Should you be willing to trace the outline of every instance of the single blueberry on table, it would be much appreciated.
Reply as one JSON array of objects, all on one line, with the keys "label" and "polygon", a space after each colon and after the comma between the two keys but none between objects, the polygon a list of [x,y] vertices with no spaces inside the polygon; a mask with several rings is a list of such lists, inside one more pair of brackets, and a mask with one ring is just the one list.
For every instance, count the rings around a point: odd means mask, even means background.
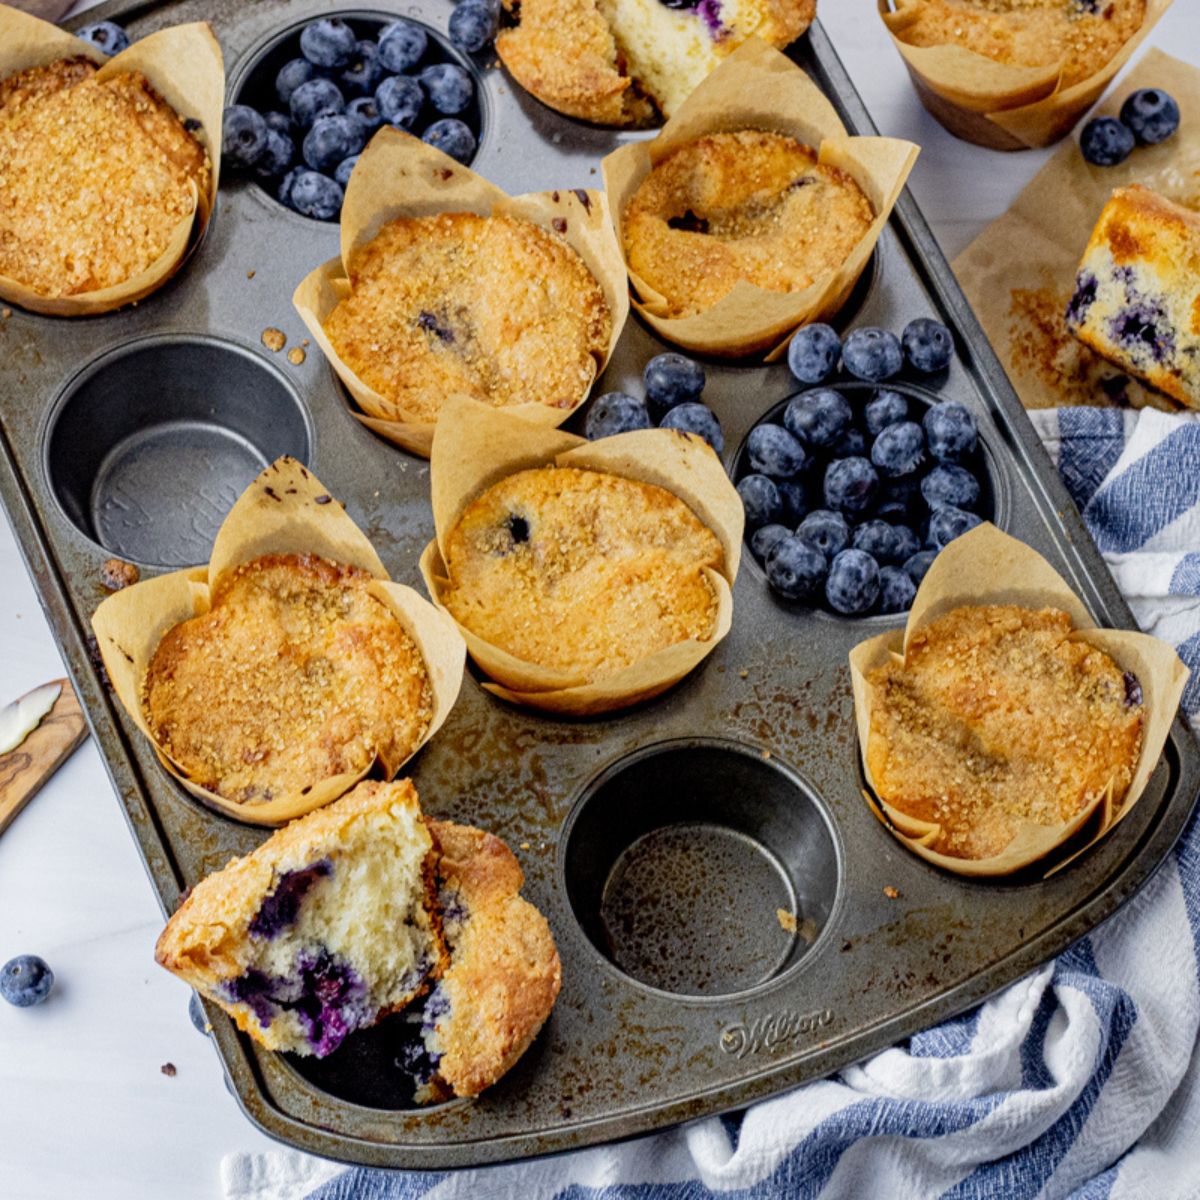
[{"label": "single blueberry on table", "polygon": [[424,30],[411,22],[399,20],[384,28],[378,37],[379,60],[384,70],[394,72],[406,71],[417,65],[427,50],[427,36]]},{"label": "single blueberry on table", "polygon": [[858,378],[871,382],[885,381],[900,373],[903,362],[902,349],[899,339],[890,331],[873,327],[862,327],[851,332],[843,345],[842,356],[843,365],[848,372]]},{"label": "single blueberry on table", "polygon": [[340,212],[344,194],[342,188],[329,177],[311,170],[305,170],[297,174],[291,185],[288,204],[297,212],[316,219],[331,221],[335,219]]},{"label": "single blueberry on table", "polygon": [[982,519],[977,515],[946,504],[938,509],[931,515],[926,542],[927,546],[940,550],[956,538],[982,523]]},{"label": "single blueberry on table", "polygon": [[365,144],[365,132],[361,123],[351,116],[344,113],[320,118],[312,125],[303,142],[302,155],[306,164],[315,171],[330,172],[344,159],[360,152]]},{"label": "single blueberry on table", "polygon": [[753,471],[779,479],[789,479],[803,471],[810,461],[804,444],[781,426],[769,423],[757,425],[749,435],[747,442],[748,457]]},{"label": "single blueberry on table", "polygon": [[900,337],[904,358],[913,369],[922,374],[934,374],[946,369],[953,358],[954,346],[952,332],[943,324],[930,318],[916,318],[908,323]]},{"label": "single blueberry on table", "polygon": [[474,86],[469,74],[458,65],[451,63],[438,63],[422,69],[418,77],[428,96],[431,105],[439,114],[454,115],[460,113],[469,106],[474,96]]},{"label": "single blueberry on table", "polygon": [[494,40],[498,30],[498,7],[478,0],[464,0],[455,9],[449,20],[448,30],[451,43],[460,50],[473,54],[482,51]]},{"label": "single blueberry on table", "polygon": [[881,565],[902,561],[900,537],[892,525],[877,518],[862,523],[854,529],[851,543],[852,547],[870,554]]},{"label": "single blueberry on table", "polygon": [[315,19],[303,29],[300,35],[300,49],[303,57],[317,67],[327,69],[341,68],[347,66],[354,56],[357,48],[357,38],[350,26],[339,17]]},{"label": "single blueberry on table", "polygon": [[867,446],[865,437],[861,430],[852,426],[843,432],[839,437],[828,449],[829,454],[834,458],[863,457],[867,452]]},{"label": "single blueberry on table", "polygon": [[269,129],[291,137],[292,123],[289,115],[278,111],[270,111],[262,114],[263,119]]},{"label": "single blueberry on table", "polygon": [[688,402],[676,406],[669,410],[660,423],[660,428],[675,429],[695,434],[705,439],[718,455],[724,450],[724,437],[718,418],[706,405],[696,402]]},{"label": "single blueberry on table", "polygon": [[298,87],[316,78],[318,73],[314,65],[301,57],[287,62],[277,73],[275,84],[276,94],[281,104],[289,105],[292,96]]},{"label": "single blueberry on table", "polygon": [[869,510],[875,499],[879,489],[879,476],[871,462],[861,456],[833,461],[826,469],[823,492],[826,506],[852,516],[858,516]]},{"label": "single blueberry on table", "polygon": [[267,151],[270,131],[264,119],[256,110],[245,105],[233,105],[224,110],[222,121],[222,159],[233,167],[248,168],[254,166]]},{"label": "single blueberry on table", "polygon": [[803,519],[807,510],[807,500],[803,486],[794,480],[776,480],[776,486],[782,502],[782,512],[781,521],[793,528]]},{"label": "single blueberry on table", "polygon": [[892,614],[906,611],[910,608],[916,593],[916,585],[903,568],[891,565],[881,567],[880,576],[879,611],[886,614]]},{"label": "single blueberry on table", "polygon": [[1094,118],[1083,126],[1080,137],[1080,150],[1086,162],[1102,167],[1112,167],[1124,161],[1135,148],[1136,141],[1132,130],[1123,122],[1111,117]]},{"label": "single blueberry on table", "polygon": [[261,179],[268,180],[278,178],[285,174],[295,160],[295,146],[291,137],[268,127],[266,149],[256,162],[253,169],[256,176]]},{"label": "single blueberry on table", "polygon": [[947,504],[965,510],[974,510],[978,504],[980,496],[980,486],[975,477],[963,467],[952,464],[939,464],[932,469],[921,482],[921,495],[930,509],[934,510]]},{"label": "single blueberry on table", "polygon": [[10,1004],[19,1007],[29,1007],[45,1001],[53,986],[55,976],[44,960],[35,955],[21,955],[8,961],[0,969],[0,996]]},{"label": "single blueberry on table", "polygon": [[1180,112],[1177,102],[1165,91],[1155,88],[1136,89],[1124,102],[1120,111],[1120,119],[1130,129],[1137,141],[1143,144],[1158,144],[1174,134],[1180,123]]},{"label": "single blueberry on table", "polygon": [[853,414],[849,403],[839,391],[826,388],[800,395],[790,401],[784,411],[783,424],[790,433],[813,447],[824,449],[832,447],[852,426]]},{"label": "single blueberry on table", "polygon": [[817,509],[807,515],[796,530],[797,534],[813,544],[830,559],[848,547],[850,539],[850,528],[843,514],[827,509]]},{"label": "single blueberry on table", "polygon": [[792,531],[783,524],[769,524],[761,527],[752,534],[750,541],[751,550],[755,557],[760,563],[764,561],[775,545],[782,540],[792,536]]},{"label": "single blueberry on table", "polygon": [[782,515],[782,501],[775,483],[766,476],[752,474],[744,477],[735,485],[743,504],[746,527],[750,530],[755,530],[763,526],[779,522]]},{"label": "single blueberry on table", "polygon": [[824,382],[835,372],[842,350],[841,341],[834,329],[827,324],[817,323],[802,327],[794,336],[788,348],[787,363],[790,371],[798,381],[808,384],[819,384]]},{"label": "single blueberry on table", "polygon": [[474,155],[477,145],[475,137],[468,126],[457,118],[447,117],[431,123],[422,135],[422,140],[464,165],[468,164]]},{"label": "single blueberry on table", "polygon": [[357,42],[354,54],[349,62],[337,75],[337,81],[344,94],[356,97],[364,97],[372,94],[382,77],[382,68],[379,62],[378,46],[374,41],[363,39]]},{"label": "single blueberry on table", "polygon": [[610,392],[595,399],[590,406],[585,423],[585,436],[591,440],[651,427],[649,414],[644,403],[632,396],[619,392]]},{"label": "single blueberry on table", "polygon": [[864,422],[868,432],[872,437],[876,437],[887,427],[907,420],[908,412],[908,401],[902,394],[890,389],[884,389],[875,393],[871,400],[864,407]]},{"label": "single blueberry on table", "polygon": [[827,575],[828,565],[824,554],[816,547],[799,535],[790,535],[779,541],[767,555],[764,567],[768,582],[773,590],[788,599],[801,599],[817,594]]},{"label": "single blueberry on table", "polygon": [[383,125],[384,117],[374,96],[363,96],[356,98],[346,105],[345,113],[360,122],[368,139],[372,133]]},{"label": "single blueberry on table", "polygon": [[885,427],[874,441],[871,452],[871,460],[882,476],[890,479],[911,475],[920,469],[926,460],[925,445],[925,436],[921,426],[910,420]]},{"label": "single blueberry on table", "polygon": [[924,416],[923,425],[930,454],[941,463],[956,463],[973,452],[977,446],[978,436],[977,427],[973,416],[962,404],[955,401],[944,401],[930,407]]},{"label": "single blueberry on table", "polygon": [[337,166],[333,174],[334,181],[345,190],[348,186],[350,177],[357,163],[360,156],[356,154],[342,160]]},{"label": "single blueberry on table", "polygon": [[855,615],[867,612],[875,605],[880,593],[880,569],[874,558],[863,551],[851,548],[844,550],[835,556],[830,566],[825,588],[826,600],[835,611],[847,615]]},{"label": "single blueberry on table", "polygon": [[95,47],[106,55],[111,57],[125,50],[130,44],[130,39],[121,27],[110,21],[102,21],[87,25],[76,31],[75,36]]},{"label": "single blueberry on table", "polygon": [[198,992],[193,991],[189,999],[188,1010],[191,1022],[197,1031],[207,1036],[210,1032],[208,1020]]},{"label": "single blueberry on table", "polygon": [[289,102],[290,113],[295,124],[306,131],[317,119],[342,113],[345,106],[341,92],[331,80],[318,77],[301,84],[292,92]]},{"label": "single blueberry on table", "polygon": [[411,131],[417,123],[425,104],[425,92],[417,80],[407,76],[398,75],[385,78],[375,93],[376,104],[385,121],[400,128]]},{"label": "single blueberry on table", "polygon": [[653,418],[660,421],[667,411],[678,404],[698,400],[702,393],[706,382],[704,369],[700,364],[678,353],[669,352],[652,357],[644,368],[643,377],[648,407]]},{"label": "single blueberry on table", "polygon": [[908,557],[903,564],[903,569],[913,581],[914,585],[919,586],[937,555],[938,550],[921,550]]}]

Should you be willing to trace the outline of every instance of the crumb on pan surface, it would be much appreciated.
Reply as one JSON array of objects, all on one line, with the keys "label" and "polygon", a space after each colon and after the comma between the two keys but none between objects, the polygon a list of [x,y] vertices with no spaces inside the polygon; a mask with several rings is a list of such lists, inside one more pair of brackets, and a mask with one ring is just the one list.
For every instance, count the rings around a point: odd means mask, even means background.
[{"label": "crumb on pan surface", "polygon": [[869,201],[847,172],[819,163],[816,150],[780,133],[746,130],[708,135],[680,147],[656,164],[627,204],[622,226],[629,269],[666,298],[671,317],[685,317],[711,308],[741,280],[775,292],[796,292],[838,269],[869,230],[874,217]]},{"label": "crumb on pan surface", "polygon": [[1098,72],[1142,26],[1146,11],[1145,0],[1017,0],[896,0],[896,12],[914,17],[901,33],[904,42],[919,47],[958,45],[1000,63],[1021,67],[1038,67],[1062,63],[1061,87],[1069,87]]},{"label": "crumb on pan surface", "polygon": [[434,422],[447,395],[458,394],[498,407],[534,402],[565,410],[577,406],[592,383],[611,336],[612,318],[601,286],[572,247],[560,237],[532,223],[507,216],[447,213],[392,221],[354,255],[347,268],[352,292],[332,311],[324,327],[336,351],[359,378],[382,397],[388,410],[374,415]]},{"label": "crumb on pan surface", "polygon": [[878,796],[900,812],[942,827],[931,849],[957,858],[980,859],[1002,853],[1021,821],[1056,827],[1069,821],[1111,785],[1114,804],[1119,804],[1129,786],[1141,747],[1144,712],[1140,684],[1103,652],[1072,636],[1071,617],[1056,609],[1031,610],[1011,605],[959,607],[912,635],[905,662],[891,661],[866,676],[873,695],[867,760]]},{"label": "crumb on pan surface", "polygon": [[211,168],[204,150],[177,115],[138,72],[123,72],[96,81],[94,64],[78,57],[23,71],[0,82],[0,273],[45,296],[64,297],[120,285],[149,267],[162,255],[179,223],[196,210],[192,182],[201,196],[207,193]]},{"label": "crumb on pan surface", "polygon": [[579,670],[590,680],[600,679],[679,641],[711,637],[719,602],[702,568],[720,569],[725,558],[719,541],[682,500],[663,488],[597,471],[549,467],[521,471],[492,486],[470,504],[446,540],[445,558],[449,582],[441,600],[458,622],[479,637],[522,660],[546,667]]},{"label": "crumb on pan surface", "polygon": [[432,720],[432,688],[420,653],[394,614],[368,590],[372,579],[365,571],[310,555],[266,555],[240,565],[221,579],[207,614],[183,622],[165,633],[150,662],[143,687],[143,710],[154,739],[192,781],[233,801],[251,804],[298,792],[336,774],[364,771],[377,757],[392,771],[416,748]]}]

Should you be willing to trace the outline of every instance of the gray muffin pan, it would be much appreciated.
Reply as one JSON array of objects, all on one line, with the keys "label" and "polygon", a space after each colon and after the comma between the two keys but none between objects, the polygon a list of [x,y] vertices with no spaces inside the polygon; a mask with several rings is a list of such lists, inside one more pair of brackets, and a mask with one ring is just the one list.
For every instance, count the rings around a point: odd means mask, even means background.
[{"label": "gray muffin pan", "polygon": [[[407,1030],[403,1017],[353,1037],[326,1061],[292,1060],[258,1049],[213,1008],[214,1038],[238,1103],[264,1132],[307,1151],[358,1163],[407,1168],[448,1168],[544,1154],[629,1136],[745,1105],[823,1075],[978,1002],[1095,927],[1143,885],[1180,834],[1200,785],[1196,743],[1179,722],[1139,807],[1106,841],[1054,877],[976,883],[941,872],[902,849],[863,802],[847,658],[850,647],[898,618],[845,619],[774,600],[748,554],[736,584],[733,631],[687,680],[648,706],[604,719],[566,721],[525,712],[488,696],[470,671],[450,720],[408,768],[428,812],[491,829],[515,850],[527,874],[525,893],[549,918],[563,958],[563,990],[547,1027],[507,1078],[475,1101],[412,1109],[395,1062]],[[197,250],[169,285],[126,312],[69,321],[16,312],[0,320],[0,490],[164,912],[173,911],[182,891],[266,835],[198,805],[163,769],[107,688],[89,634],[107,556],[134,560],[145,575],[203,560],[226,509],[261,467],[283,452],[305,460],[371,538],[395,579],[418,586],[417,555],[432,535],[427,464],[376,438],[352,417],[348,397],[314,345],[300,366],[263,346],[261,331],[275,326],[295,348],[306,334],[289,301],[297,281],[338,249],[337,228],[291,214],[254,183],[225,174],[214,219]],[[994,520],[1050,559],[1105,625],[1133,623],[914,203],[906,192],[840,322],[900,328],[915,315],[934,315],[954,328],[959,356],[935,394],[967,403],[982,429]],[[586,126],[549,111],[482,58],[476,65],[483,136],[473,167],[510,192],[599,186],[599,159],[631,135]],[[85,18],[117,17],[137,36],[167,24],[209,19],[223,47],[233,98],[286,32],[330,8],[313,2],[184,0],[162,4],[106,4]],[[750,427],[796,389],[784,366],[708,364],[706,399],[721,417],[731,471]],[[875,130],[818,23],[792,51],[856,132]],[[643,363],[664,347],[633,317],[597,390],[638,389]],[[444,35],[450,3],[416,0],[349,12],[360,19],[412,16]]]}]

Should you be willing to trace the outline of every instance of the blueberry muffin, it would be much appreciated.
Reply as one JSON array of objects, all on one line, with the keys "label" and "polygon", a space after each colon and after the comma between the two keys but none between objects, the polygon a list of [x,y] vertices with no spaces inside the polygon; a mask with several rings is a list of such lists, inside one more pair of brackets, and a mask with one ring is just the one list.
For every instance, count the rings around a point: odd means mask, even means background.
[{"label": "blueberry muffin", "polygon": [[166,252],[182,221],[197,210],[198,198],[208,196],[212,166],[194,134],[140,73],[131,70],[96,79],[96,66],[85,58],[71,58],[19,72],[0,82],[0,274],[45,298],[64,298],[121,285],[145,271]]},{"label": "blueberry muffin", "polygon": [[600,680],[677,642],[713,636],[719,600],[703,569],[721,570],[725,559],[719,540],[677,496],[663,488],[598,471],[564,467],[544,467],[518,472],[496,483],[471,502],[444,541],[447,580],[439,599],[459,624],[484,641],[526,663],[573,674],[580,683]]},{"label": "blueberry muffin", "polygon": [[1191,408],[1200,407],[1200,280],[1195,267],[1200,258],[1200,216],[1139,185],[1116,189],[1102,211],[1078,269],[1074,290],[1066,314],[1067,329],[1080,341],[1117,366]]},{"label": "blueberry muffin", "polygon": [[847,172],[819,163],[816,150],[779,133],[746,130],[708,135],[684,145],[659,161],[633,194],[622,217],[624,246],[629,270],[667,300],[666,317],[684,318],[711,308],[742,280],[772,292],[797,292],[838,270],[875,220],[870,202]]},{"label": "blueberry muffin", "polygon": [[929,624],[910,639],[905,659],[888,662],[866,676],[873,698],[866,758],[877,796],[898,811],[941,828],[930,850],[959,859],[986,859],[1001,854],[1024,822],[1055,829],[1068,823],[1111,787],[1112,804],[1119,807],[1132,779],[1142,744],[1144,709],[1140,683],[1103,652],[1072,635],[1071,617],[1057,609],[1032,610],[1010,605],[959,607]]},{"label": "blueberry muffin", "polygon": [[435,845],[410,781],[390,783],[364,782],[330,805],[288,824],[246,857],[236,859],[195,886],[157,940],[156,960],[228,1012],[240,1028],[269,1049],[323,1057],[334,1051],[349,1034],[407,1006],[445,967],[446,951],[436,907]]},{"label": "blueberry muffin", "polygon": [[647,124],[657,111],[669,118],[704,78],[732,52],[753,36],[782,49],[804,33],[815,15],[815,0],[522,0],[504,0],[517,23],[497,36],[496,51],[519,83],[553,109],[595,123],[626,126]]},{"label": "blueberry muffin", "polygon": [[957,45],[1001,64],[1034,68],[1061,64],[1060,88],[1065,89],[1099,72],[1143,25],[1146,13],[1146,0],[1014,0],[894,0],[895,18],[904,20],[901,35],[905,43],[918,47]]},{"label": "blueberry muffin", "polygon": [[361,569],[309,555],[272,554],[253,559],[225,574],[214,589],[209,612],[169,629],[154,652],[143,685],[143,711],[153,739],[191,782],[236,802],[250,805],[299,794],[333,775],[362,773],[378,759],[389,776],[416,750],[432,717],[432,690],[422,655],[390,609],[371,592],[372,577]]},{"label": "blueberry muffin", "polygon": [[323,326],[335,351],[360,380],[380,395],[388,409],[377,416],[434,423],[447,395],[461,395],[498,407],[534,402],[565,411],[576,406],[591,386],[609,343],[613,319],[600,284],[565,239],[532,223],[507,216],[447,213],[391,221],[348,261],[350,293],[332,312]]}]

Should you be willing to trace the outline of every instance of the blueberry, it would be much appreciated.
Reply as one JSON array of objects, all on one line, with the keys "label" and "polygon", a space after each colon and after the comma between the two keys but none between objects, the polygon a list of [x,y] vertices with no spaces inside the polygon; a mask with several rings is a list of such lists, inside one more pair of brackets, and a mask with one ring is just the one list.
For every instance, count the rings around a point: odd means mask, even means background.
[{"label": "blueberry", "polygon": [[850,528],[844,516],[840,513],[825,509],[818,509],[810,513],[800,524],[796,531],[798,535],[809,541],[831,559],[847,547],[850,539]]},{"label": "blueberry", "polygon": [[747,440],[748,457],[753,471],[776,478],[787,479],[799,474],[808,464],[810,460],[803,443],[781,426],[768,423],[754,427]]},{"label": "blueberry", "polygon": [[946,326],[930,318],[916,318],[905,327],[901,337],[901,342],[904,358],[915,371],[924,374],[933,374],[948,368],[954,353],[953,335]]},{"label": "blueberry", "polygon": [[423,141],[441,151],[464,165],[468,164],[474,155],[477,145],[475,137],[467,125],[456,118],[443,118],[430,124],[421,137]]},{"label": "blueberry", "polygon": [[1170,95],[1160,89],[1147,88],[1134,91],[1124,102],[1120,111],[1120,119],[1130,130],[1141,144],[1158,144],[1174,134],[1180,123],[1180,111],[1177,103]]},{"label": "blueberry", "polygon": [[301,57],[287,62],[277,73],[275,84],[276,94],[281,104],[289,105],[292,96],[298,87],[318,77],[317,69],[309,62]]},{"label": "blueberry", "polygon": [[439,63],[423,69],[418,77],[428,96],[432,107],[440,113],[451,115],[460,113],[470,105],[474,95],[474,85],[468,73],[454,63]]},{"label": "blueberry", "polygon": [[427,36],[422,28],[407,21],[399,20],[384,28],[380,33],[378,41],[380,63],[385,70],[393,72],[403,72],[415,66],[425,54],[427,47]]},{"label": "blueberry", "polygon": [[862,551],[853,548],[844,550],[835,556],[830,566],[825,592],[829,605],[838,612],[849,615],[860,614],[869,611],[875,604],[880,592],[880,569],[874,558]]},{"label": "blueberry", "polygon": [[893,523],[897,546],[894,561],[902,563],[920,550],[921,544],[917,534],[911,527],[902,523]]},{"label": "blueberry", "polygon": [[338,17],[317,19],[305,26],[300,35],[300,49],[303,57],[317,67],[329,69],[346,67],[354,57],[357,47],[357,38],[349,25]]},{"label": "blueberry", "polygon": [[921,583],[937,555],[937,550],[922,550],[912,555],[906,559],[903,565],[903,569],[918,587]]},{"label": "blueberry", "polygon": [[398,75],[384,79],[375,94],[376,105],[384,120],[393,125],[409,131],[413,130],[423,109],[425,101],[424,90],[416,79],[406,76]]},{"label": "blueberry", "polygon": [[121,27],[110,21],[102,21],[84,26],[75,32],[75,36],[88,43],[110,57],[124,51],[130,44],[130,39]]},{"label": "blueberry", "polygon": [[293,163],[295,156],[295,146],[291,137],[268,127],[266,152],[254,164],[254,174],[259,178],[265,180],[275,179],[283,175]]},{"label": "blueberry", "polygon": [[1135,148],[1136,140],[1132,130],[1121,121],[1111,117],[1094,118],[1083,126],[1080,137],[1080,150],[1086,162],[1102,167],[1112,167],[1124,161]]},{"label": "blueberry", "polygon": [[378,47],[374,41],[365,39],[357,41],[355,51],[350,61],[338,74],[337,80],[344,94],[356,97],[366,97],[373,93],[382,76]]},{"label": "blueberry", "polygon": [[828,566],[825,556],[819,549],[799,535],[790,535],[778,542],[767,555],[764,568],[769,584],[774,591],[789,599],[801,599],[817,593],[826,577]]},{"label": "blueberry", "polygon": [[21,955],[10,960],[0,968],[0,996],[9,1003],[18,1007],[28,1007],[43,1002],[53,988],[54,974],[42,958],[34,955]]},{"label": "blueberry", "polygon": [[330,178],[311,170],[305,170],[297,174],[291,186],[288,202],[293,209],[303,215],[323,220],[334,220],[339,214],[343,199],[343,189]]},{"label": "blueberry", "polygon": [[842,394],[832,389],[822,389],[795,397],[788,404],[784,412],[783,422],[788,431],[796,437],[817,448],[829,448],[851,427],[853,414],[849,403]]},{"label": "blueberry", "polygon": [[674,407],[665,415],[660,423],[661,428],[677,429],[699,435],[707,441],[716,453],[720,454],[724,447],[723,433],[719,421],[713,412],[706,405],[696,402],[688,402]]},{"label": "blueberry", "polygon": [[678,353],[663,353],[649,360],[644,369],[643,375],[647,404],[652,416],[659,422],[670,408],[682,403],[699,400],[705,385],[705,372],[700,364]]},{"label": "blueberry", "polygon": [[344,113],[317,119],[303,140],[302,153],[305,163],[315,171],[329,172],[346,158],[359,153],[365,144],[365,132],[361,123],[351,116]]},{"label": "blueberry", "polygon": [[632,396],[619,392],[610,392],[595,399],[591,404],[585,424],[585,436],[592,440],[640,429],[646,429],[652,427],[649,414],[644,403]]},{"label": "blueberry", "polygon": [[908,402],[902,394],[892,390],[885,389],[876,392],[871,400],[864,406],[864,420],[868,433],[873,437],[877,437],[884,428],[905,421],[908,415]]},{"label": "blueberry", "polygon": [[791,531],[785,525],[777,524],[770,524],[760,528],[753,533],[750,544],[752,552],[758,561],[763,562],[776,544],[781,541],[792,536]]},{"label": "blueberry", "polygon": [[870,508],[879,490],[879,477],[872,463],[862,456],[833,461],[827,468],[824,479],[824,497],[826,506],[852,516],[862,515]]},{"label": "blueberry", "polygon": [[450,18],[448,28],[450,39],[454,46],[467,53],[478,53],[494,40],[498,29],[498,7],[472,0],[464,0],[455,9]]},{"label": "blueberry", "polygon": [[917,471],[926,461],[925,437],[921,426],[910,420],[885,427],[875,440],[871,450],[871,460],[883,477],[892,478],[910,475]]},{"label": "blueberry", "polygon": [[373,96],[361,96],[348,103],[345,110],[346,114],[359,121],[368,137],[384,123],[384,119],[377,102]]},{"label": "blueberry", "polygon": [[794,527],[801,521],[807,511],[807,504],[804,489],[799,483],[789,480],[776,480],[776,486],[782,502],[782,514],[781,519],[785,524]]},{"label": "blueberry", "polygon": [[315,78],[301,84],[292,92],[289,102],[290,113],[295,124],[306,131],[315,121],[322,117],[340,114],[344,109],[344,100],[340,91],[330,80],[322,78]]},{"label": "blueberry", "polygon": [[843,346],[842,359],[845,369],[851,374],[861,379],[874,382],[886,380],[899,373],[902,366],[902,351],[899,339],[889,331],[871,327],[863,327],[853,331],[847,338]]},{"label": "blueberry", "polygon": [[917,586],[903,568],[889,565],[881,568],[880,575],[879,612],[887,614],[905,612],[910,608],[916,593]]},{"label": "blueberry", "polygon": [[854,548],[864,551],[876,559],[881,565],[901,561],[905,556],[900,553],[903,548],[895,527],[882,520],[875,519],[867,521],[856,527],[853,533],[851,544]]},{"label": "blueberry", "polygon": [[277,199],[288,207],[292,207],[291,193],[297,178],[308,169],[300,165],[291,169],[283,178],[277,186],[275,194]]},{"label": "blueberry", "polygon": [[937,509],[931,516],[926,541],[927,546],[939,550],[956,538],[982,523],[981,518],[977,515],[949,505]]},{"label": "blueberry", "polygon": [[333,174],[334,181],[345,191],[348,186],[350,177],[359,159],[359,155],[355,154],[342,160],[337,166]]},{"label": "blueberry", "polygon": [[747,529],[754,530],[769,524],[778,523],[782,515],[782,501],[775,483],[766,476],[752,474],[743,477],[735,487],[742,499]]},{"label": "blueberry", "polygon": [[210,1032],[207,1016],[201,1003],[199,993],[193,991],[189,1000],[188,1009],[190,1020],[197,1031],[207,1036]]},{"label": "blueberry", "polygon": [[921,482],[921,494],[931,511],[947,504],[965,510],[975,510],[980,498],[980,485],[972,474],[961,466],[947,464],[935,466]]},{"label": "blueberry", "polygon": [[862,457],[866,455],[867,451],[866,440],[861,430],[852,426],[846,430],[829,448],[830,455],[835,458]]},{"label": "blueberry", "polygon": [[[921,500],[919,476],[906,476],[886,480],[882,486],[876,513],[884,519],[909,523],[909,519],[925,515]],[[889,517],[881,511],[886,505],[903,514],[897,517]]]},{"label": "blueberry", "polygon": [[794,336],[788,348],[787,363],[790,371],[798,381],[808,384],[819,384],[824,382],[835,372],[842,349],[841,341],[833,328],[826,324],[816,323],[801,328]]},{"label": "blueberry", "polygon": [[245,105],[235,105],[224,109],[222,121],[222,157],[225,162],[234,167],[250,168],[267,152],[269,130],[262,116],[255,110]]},{"label": "blueberry", "polygon": [[953,401],[944,401],[929,407],[922,422],[931,456],[942,463],[955,463],[972,453],[976,448],[978,437],[976,423],[970,412],[960,403]]},{"label": "blueberry", "polygon": [[289,115],[278,111],[273,111],[262,114],[263,119],[269,129],[291,137],[292,123]]}]

